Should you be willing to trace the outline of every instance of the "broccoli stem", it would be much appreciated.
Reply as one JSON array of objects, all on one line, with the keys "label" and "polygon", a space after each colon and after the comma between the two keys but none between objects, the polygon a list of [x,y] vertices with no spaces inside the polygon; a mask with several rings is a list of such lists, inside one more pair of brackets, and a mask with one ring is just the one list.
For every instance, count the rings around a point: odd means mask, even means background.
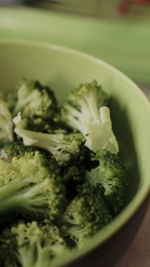
[{"label": "broccoli stem", "polygon": [[97,98],[95,89],[93,87],[93,91],[90,91],[85,97],[86,100],[88,105],[88,110],[89,112],[87,113],[91,114],[91,115],[94,120],[96,120],[94,119],[99,120],[98,105],[96,100]]},{"label": "broccoli stem", "polygon": [[49,250],[47,249],[44,251],[42,251],[41,244],[35,241],[35,243],[33,240],[32,245],[31,243],[27,249],[24,245],[24,247],[20,247],[19,249],[19,253],[21,257],[21,263],[22,267],[41,267],[41,266],[45,267],[49,267],[50,265],[50,259]]},{"label": "broccoli stem", "polygon": [[[15,128],[15,133],[23,138],[24,145],[28,146],[32,146],[31,145],[45,149],[52,153],[52,152],[56,150],[65,148],[70,145],[70,143],[64,139],[64,135],[62,134],[56,134],[58,135],[52,134],[47,134],[39,132],[36,132],[24,129],[19,128]],[[25,138],[22,137],[26,136],[25,137]]]},{"label": "broccoli stem", "polygon": [[27,179],[23,181],[22,180],[17,182],[12,182],[11,184],[7,184],[7,185],[1,187],[0,190],[0,201],[4,201],[6,199],[7,201],[9,197],[13,197],[13,195],[16,195],[19,190],[20,192],[22,188],[23,189],[24,186],[28,183]]},{"label": "broccoli stem", "polygon": [[27,249],[23,247],[24,248],[20,248],[19,253],[20,251],[21,265],[23,267],[36,267],[36,263],[34,263],[33,259],[33,255],[36,255],[35,250],[35,246],[36,248],[35,244],[34,246],[31,247],[31,246]]},{"label": "broccoli stem", "polygon": [[0,206],[0,214],[1,214],[18,209],[25,209],[34,212],[44,213],[47,206],[47,201],[48,197],[43,192],[43,188],[49,186],[48,179],[46,179],[42,182],[39,184],[31,184],[31,180],[30,182],[28,178],[22,181],[13,182],[0,188],[0,200],[4,204]]},{"label": "broccoli stem", "polygon": [[[50,256],[48,252],[49,251],[45,251],[45,254],[44,252],[40,253],[40,254],[36,263],[36,266],[34,267],[41,267],[41,266],[45,267],[49,267],[50,265]],[[27,266],[29,265],[25,266],[23,267],[29,267]]]},{"label": "broccoli stem", "polygon": [[0,97],[0,141],[3,143],[8,142],[12,142],[14,138],[13,137],[13,129],[12,131],[13,127],[12,116],[8,109],[7,105]]}]

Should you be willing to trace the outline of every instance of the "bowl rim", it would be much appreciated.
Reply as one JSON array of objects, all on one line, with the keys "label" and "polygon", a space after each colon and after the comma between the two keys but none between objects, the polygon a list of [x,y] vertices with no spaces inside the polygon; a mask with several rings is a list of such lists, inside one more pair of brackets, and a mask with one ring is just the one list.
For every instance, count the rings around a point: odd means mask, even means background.
[{"label": "bowl rim", "polygon": [[[140,207],[148,195],[150,191],[150,180],[147,179],[141,186],[138,190],[136,194],[133,198],[118,216],[114,219],[110,223],[97,233],[97,235],[91,238],[91,242],[84,245],[86,246],[80,250],[75,250],[70,252],[65,255],[52,266],[62,266],[71,263],[71,262],[80,258],[86,255],[97,247],[101,246],[103,244],[122,228],[134,215]],[[132,87],[135,92],[138,93],[145,103],[145,104],[149,110],[150,115],[150,103],[148,99],[142,91],[138,85],[127,76],[119,70],[110,64],[102,60],[83,52],[70,48],[50,43],[39,41],[26,40],[10,39],[0,39],[0,45],[11,45],[35,47],[39,47],[43,49],[53,50],[62,52],[62,53],[71,55],[73,54],[99,64],[105,66],[105,68],[118,75],[127,81]]]}]

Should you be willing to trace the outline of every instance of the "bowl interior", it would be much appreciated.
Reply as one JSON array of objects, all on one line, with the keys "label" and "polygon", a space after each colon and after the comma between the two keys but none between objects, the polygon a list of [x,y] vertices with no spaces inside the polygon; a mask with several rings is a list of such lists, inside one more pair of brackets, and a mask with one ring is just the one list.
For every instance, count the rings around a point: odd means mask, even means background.
[{"label": "bowl interior", "polygon": [[150,106],[148,101],[134,83],[121,73],[112,67],[101,61],[91,57],[72,50],[60,47],[54,45],[37,43],[25,41],[18,41],[4,40],[0,42],[0,94],[2,95],[13,89],[19,80],[24,77],[39,80],[43,83],[49,85],[54,89],[59,100],[63,102],[69,90],[81,83],[91,81],[95,79],[101,84],[110,97],[111,113],[114,131],[119,141],[121,155],[126,165],[128,176],[128,205],[120,215],[111,223],[97,234],[82,252],[76,252],[67,259],[68,261],[82,254],[97,245],[102,243],[113,234],[127,221],[140,205],[148,192],[150,187],[149,166],[150,132],[150,124],[148,123],[150,114]]}]

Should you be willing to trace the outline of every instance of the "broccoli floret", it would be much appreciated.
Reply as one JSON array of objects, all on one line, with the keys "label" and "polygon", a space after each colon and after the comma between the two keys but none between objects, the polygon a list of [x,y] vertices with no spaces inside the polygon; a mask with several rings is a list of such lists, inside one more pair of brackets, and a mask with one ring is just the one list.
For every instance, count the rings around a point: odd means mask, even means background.
[{"label": "broccoli floret", "polygon": [[112,130],[112,125],[110,116],[110,112],[108,107],[104,106],[106,101],[106,94],[102,91],[101,86],[98,86],[97,82],[93,81],[92,83],[87,83],[83,84],[76,89],[71,92],[68,98],[68,102],[64,104],[64,109],[62,109],[62,113],[65,121],[67,122],[69,126],[76,129],[82,133],[86,141],[85,144],[89,149],[95,152],[101,149],[105,149],[110,151],[114,153],[118,153],[118,144],[116,139]]},{"label": "broccoli floret", "polygon": [[4,146],[2,149],[0,161],[0,201],[4,204],[0,206],[0,214],[11,212],[18,212],[23,213],[23,211],[29,212],[33,216],[40,216],[38,215],[46,216],[53,220],[59,217],[63,211],[65,207],[66,203],[66,191],[61,178],[56,171],[54,173],[54,168],[47,159],[43,153],[33,148],[27,148],[26,152],[22,144],[19,151],[19,144],[16,146],[14,142],[13,144],[9,145]]},{"label": "broccoli floret", "polygon": [[[83,177],[86,172],[87,168],[89,165],[91,161],[90,154],[92,153],[83,145],[85,144],[81,144],[79,148],[80,150],[81,151],[77,154],[72,155],[72,158],[68,162],[66,166],[63,166],[60,168],[61,172],[61,176],[62,176],[64,181],[66,182],[72,180],[77,181],[77,182],[81,180],[82,181],[83,181]],[[76,135],[78,136],[78,135],[77,133],[75,136],[76,139]],[[80,134],[79,134],[81,137],[82,137]]]},{"label": "broccoli floret", "polygon": [[96,168],[87,173],[87,178],[90,183],[95,187],[98,183],[99,184],[103,187],[104,191],[103,195],[109,207],[115,215],[119,213],[121,211],[125,204],[126,200],[127,180],[125,170],[123,166],[120,158],[119,155],[112,154],[112,153],[104,150],[97,152],[96,157],[95,155],[93,159],[99,162],[99,166]]},{"label": "broccoli floret", "polygon": [[63,216],[63,221],[64,225],[63,229],[70,234],[71,238],[75,241],[77,246],[80,247],[84,244],[86,239],[94,235],[95,233],[106,225],[112,220],[112,216],[110,211],[107,206],[102,196],[102,192],[101,187],[97,186],[98,187],[94,187],[87,183],[86,183],[81,186],[79,186],[77,195],[71,202],[68,206]]},{"label": "broccoli floret", "polygon": [[[67,244],[60,231],[58,227],[52,224],[47,221],[40,223],[35,222],[37,221],[33,221],[29,223],[20,222],[17,226],[10,227],[12,228],[7,230],[0,236],[0,256],[1,262],[3,267],[8,267],[7,262],[13,262],[14,264],[9,266],[15,267],[18,266],[18,262],[22,267],[49,267],[54,260],[55,262],[55,257],[59,256],[63,256],[68,250]],[[2,254],[5,253],[6,257]]]},{"label": "broccoli floret", "polygon": [[50,152],[56,160],[57,161],[59,165],[66,165],[72,158],[73,157],[77,157],[80,153],[80,148],[83,143],[83,138],[81,134],[79,133],[72,133],[68,134],[65,130],[60,132],[59,130],[54,132],[54,133],[49,134],[38,132],[32,131],[22,128],[22,124],[21,117],[20,113],[18,113],[17,117],[14,118],[14,122],[16,125],[14,131],[18,136],[23,138],[23,142],[25,146],[33,146],[41,148],[46,150]]},{"label": "broccoli floret", "polygon": [[[106,93],[106,92],[103,91],[101,85],[98,85],[97,81],[95,80],[94,80],[90,83],[86,83],[79,85],[79,87],[72,90],[72,91],[68,96],[68,103],[72,105],[78,109],[80,104],[76,101],[85,96],[85,99],[90,108],[92,106],[95,111],[96,112],[95,108],[98,107],[99,109],[102,105],[103,106],[107,105],[108,101],[108,97]],[[95,99],[97,99],[96,101],[95,103]]]},{"label": "broccoli floret", "polygon": [[[57,115],[58,109],[58,105],[54,93],[49,87],[41,85],[38,81],[28,80],[25,79],[21,80],[16,91],[16,102],[13,110],[12,110],[14,117],[20,111],[25,122],[27,128],[33,130],[38,131],[42,131],[46,132],[49,130],[50,126],[54,124],[56,113]],[[10,101],[8,101],[9,107],[10,105]]]},{"label": "broccoli floret", "polygon": [[0,141],[1,143],[10,142],[8,141],[12,142],[13,140],[13,129],[12,131],[13,125],[12,118],[11,114],[8,109],[6,104],[0,97]]},{"label": "broccoli floret", "polygon": [[[9,143],[5,143],[5,144],[0,150],[0,158],[2,159],[4,158],[8,160],[9,161],[10,161],[14,158],[12,157],[16,157],[18,158],[22,157],[27,153],[37,151],[37,149],[32,147],[27,147],[22,144],[22,142],[16,141]],[[47,162],[47,160],[45,156],[45,163],[46,161],[45,165]]]}]

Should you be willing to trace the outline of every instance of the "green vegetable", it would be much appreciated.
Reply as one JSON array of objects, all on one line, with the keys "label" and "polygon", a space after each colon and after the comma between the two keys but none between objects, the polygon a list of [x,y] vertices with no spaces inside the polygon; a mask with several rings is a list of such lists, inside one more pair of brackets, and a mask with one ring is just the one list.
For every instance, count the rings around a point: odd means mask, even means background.
[{"label": "green vegetable", "polygon": [[103,195],[109,207],[115,215],[119,213],[123,208],[125,205],[126,201],[127,179],[125,171],[119,156],[111,153],[112,152],[106,151],[98,151],[96,155],[93,159],[99,162],[99,166],[96,168],[87,173],[87,178],[89,183],[90,182],[93,186],[97,186],[99,184],[103,187],[104,191]]},{"label": "green vegetable", "polygon": [[[54,123],[55,117],[58,111],[58,107],[56,98],[55,97],[54,93],[49,87],[41,85],[38,81],[28,80],[25,79],[21,80],[16,90],[16,95],[10,98],[9,96],[9,103],[8,103],[11,108],[13,115],[15,115],[19,112],[21,112],[23,118],[28,129],[44,131],[48,131],[51,125],[55,124]],[[14,102],[11,104],[12,100]],[[15,96],[16,102],[14,99]]]},{"label": "green vegetable", "polygon": [[102,193],[101,187],[97,186],[98,187],[94,187],[87,183],[86,183],[81,186],[79,186],[77,195],[68,206],[63,216],[64,227],[64,231],[65,231],[70,234],[71,238],[75,241],[77,246],[79,247],[84,246],[85,240],[90,237],[94,235],[95,233],[106,225],[112,220],[112,216],[110,211],[107,206],[103,198]]},{"label": "green vegetable", "polygon": [[7,105],[1,98],[0,101],[0,141],[1,143],[10,142],[8,141],[12,142],[13,140],[13,125],[11,113],[9,111],[7,107]]},{"label": "green vegetable", "polygon": [[118,153],[118,144],[112,130],[112,125],[110,116],[110,112],[108,107],[104,106],[106,101],[106,95],[98,85],[96,81],[91,82],[93,83],[86,83],[81,85],[76,89],[71,92],[68,98],[67,102],[64,106],[63,117],[67,122],[69,126],[76,129],[82,133],[86,141],[85,144],[89,149],[95,152],[101,149],[105,149],[114,153]]},{"label": "green vegetable", "polygon": [[0,259],[2,266],[6,267],[10,266],[17,267],[15,266],[30,267],[49,267],[54,260],[56,256],[62,256],[68,251],[67,243],[61,234],[57,226],[51,224],[47,221],[43,221],[42,223],[38,223],[35,221],[31,221],[33,222],[27,223],[20,222],[17,226],[10,227],[12,229],[8,229],[3,232],[0,237]]},{"label": "green vegetable", "polygon": [[64,131],[65,132],[56,131],[53,133],[49,134],[38,132],[31,131],[26,129],[22,128],[22,124],[21,117],[20,113],[18,113],[17,117],[14,118],[14,122],[16,126],[14,130],[14,131],[18,136],[23,138],[23,142],[25,146],[33,146],[41,148],[46,150],[50,152],[57,161],[59,165],[64,165],[67,163],[66,162],[70,161],[72,157],[75,157],[80,154],[80,146],[82,145],[83,141],[82,135],[78,133],[72,133],[68,134]]},{"label": "green vegetable", "polygon": [[6,104],[0,99],[0,218],[0,266],[5,267],[49,267],[61,262],[61,258],[73,248],[80,249],[101,229],[109,224],[116,215],[122,210],[126,203],[127,183],[126,174],[120,158],[118,144],[112,129],[112,125],[108,103],[108,97],[96,81],[82,84],[70,93],[65,104],[60,108],[52,90],[46,86],[41,85],[38,81],[22,80],[16,90],[8,96]]},{"label": "green vegetable", "polygon": [[62,213],[66,203],[65,194],[65,188],[60,177],[57,172],[58,171],[54,172],[55,164],[53,167],[53,160],[52,162],[52,166],[43,153],[33,148],[26,148],[22,145],[14,143],[13,144],[5,145],[1,151],[0,168],[0,200],[3,205],[0,205],[0,214],[11,212],[20,212],[18,213],[28,212],[33,216],[38,216],[40,215],[49,217],[51,219],[58,218]]}]

